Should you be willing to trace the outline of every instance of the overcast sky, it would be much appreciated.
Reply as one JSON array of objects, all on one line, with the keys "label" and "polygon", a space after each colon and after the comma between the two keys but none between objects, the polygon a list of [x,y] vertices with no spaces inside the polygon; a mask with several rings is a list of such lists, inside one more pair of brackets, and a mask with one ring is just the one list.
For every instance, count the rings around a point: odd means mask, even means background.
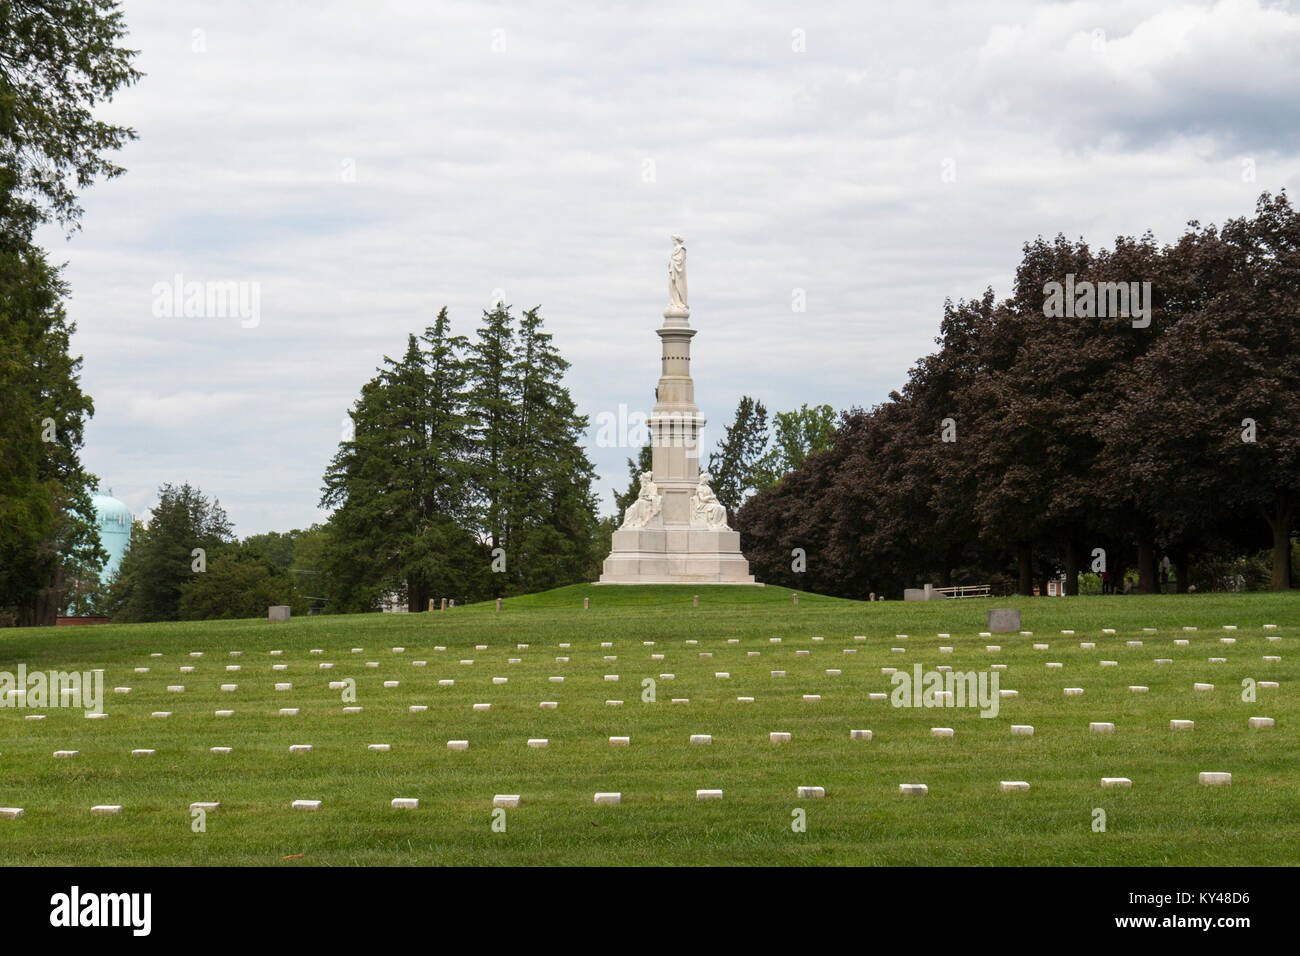
[{"label": "overcast sky", "polygon": [[[1171,242],[1190,218],[1212,223],[1251,213],[1258,193],[1290,187],[1300,169],[1300,17],[1285,4],[1132,2],[764,3],[533,4],[124,0],[125,15],[145,78],[102,111],[140,134],[118,157],[128,174],[85,191],[83,229],[69,241],[52,229],[41,238],[66,267],[85,387],[97,405],[82,460],[139,515],[153,503],[159,483],[190,481],[221,501],[240,535],[305,526],[319,519],[320,480],[360,386],[445,304],[458,331],[470,336],[497,289],[518,311],[537,304],[571,368],[567,384],[593,425],[589,443],[605,511],[625,483],[628,449],[596,447],[595,417],[621,405],[648,411],[656,379],[672,232],[687,237],[697,402],[710,422],[706,448],[747,392],[775,411],[823,401],[839,409],[880,403],[936,338],[944,300],[1007,293],[1025,240],[1062,233],[1100,245],[1148,230]],[[183,282],[243,281],[260,292],[257,318],[157,316],[156,285]]]}]

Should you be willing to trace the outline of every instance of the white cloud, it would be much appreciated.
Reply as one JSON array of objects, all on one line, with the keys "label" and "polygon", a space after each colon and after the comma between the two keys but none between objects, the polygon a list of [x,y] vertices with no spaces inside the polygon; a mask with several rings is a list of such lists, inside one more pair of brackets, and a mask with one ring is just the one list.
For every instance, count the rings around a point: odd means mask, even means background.
[{"label": "white cloud", "polygon": [[[746,391],[776,410],[825,401],[839,408],[879,403],[934,342],[945,298],[1007,292],[1025,240],[1059,232],[1101,243],[1150,228],[1169,241],[1190,217],[1208,221],[1249,213],[1260,190],[1285,187],[1297,169],[1297,23],[1289,8],[1244,3],[930,3],[871,10],[859,5],[658,3],[644,8],[574,4],[173,2],[126,0],[125,15],[147,77],[104,110],[141,134],[119,157],[129,173],[86,192],[84,230],[69,243],[50,233],[54,259],[67,259],[86,387],[97,403],[84,460],[134,508],[147,504],[159,482],[191,481],[221,499],[242,534],[315,521],[321,474],[338,443],[340,419],[376,366],[447,304],[459,331],[470,335],[495,288],[519,309],[538,304],[567,359],[574,398],[590,414],[648,403],[655,381],[670,232],[688,237],[698,399],[716,437]],[[232,279],[260,283],[262,321],[154,319],[150,288],[178,273],[197,281]],[[625,450],[594,447],[602,494],[623,483]],[[1242,156],[1256,160],[1257,182],[1242,182]],[[806,291],[808,312],[791,312],[792,289]],[[193,29],[205,30],[206,53],[192,52]],[[1105,53],[1092,51],[1093,29],[1106,30]],[[806,53],[792,50],[793,30],[804,30]],[[949,158],[957,181],[940,179]]]}]

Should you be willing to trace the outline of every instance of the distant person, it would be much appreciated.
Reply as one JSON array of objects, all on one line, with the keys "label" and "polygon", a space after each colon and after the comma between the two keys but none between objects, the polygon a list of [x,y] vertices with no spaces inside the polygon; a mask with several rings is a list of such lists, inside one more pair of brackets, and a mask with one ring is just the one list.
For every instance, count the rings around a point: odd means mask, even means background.
[{"label": "distant person", "polygon": [[1160,593],[1167,593],[1170,578],[1171,562],[1167,553],[1162,556],[1160,564],[1159,583],[1160,581]]},{"label": "distant person", "polygon": [[1123,590],[1123,594],[1132,594],[1133,590],[1133,583],[1131,579],[1126,578],[1124,583]]},{"label": "distant person", "polygon": [[1102,592],[1104,595],[1113,593],[1111,578],[1111,574],[1108,570],[1104,570],[1101,574]]}]

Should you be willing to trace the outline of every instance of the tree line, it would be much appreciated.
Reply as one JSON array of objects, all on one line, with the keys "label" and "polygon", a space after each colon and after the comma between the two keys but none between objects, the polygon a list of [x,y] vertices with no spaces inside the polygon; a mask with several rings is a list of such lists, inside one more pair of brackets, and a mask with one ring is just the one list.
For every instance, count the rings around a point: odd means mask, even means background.
[{"label": "tree line", "polygon": [[515,317],[507,305],[485,311],[474,340],[453,334],[445,307],[422,335],[410,334],[401,359],[386,358],[349,412],[351,427],[326,471],[321,505],[335,509],[325,527],[323,582],[330,611],[375,609],[384,594],[400,593],[410,611],[424,610],[429,600],[448,596],[462,602],[516,594],[594,579],[609,544],[599,542],[593,468],[582,445],[588,418],[579,414],[563,379],[569,364],[556,349],[536,306]]},{"label": "tree line", "polygon": [[[1265,551],[1271,588],[1290,588],[1300,486],[1300,219],[1285,196],[1264,193],[1251,217],[1234,218],[1219,228],[1192,221],[1176,242],[1160,247],[1149,232],[1096,250],[1061,236],[1026,243],[1010,296],[946,302],[936,350],[911,368],[906,384],[876,407],[843,413],[832,444],[747,501],[736,516],[743,548],[760,580],[846,596],[893,594],[915,583],[983,583],[1002,576],[1022,595],[1063,573],[1067,593],[1077,593],[1080,572],[1105,570],[1117,581],[1132,569],[1141,592],[1157,591],[1162,558],[1169,557],[1179,591],[1193,585],[1198,568],[1222,567],[1229,558]],[[1118,316],[1101,291],[1150,282],[1149,315],[1133,307]],[[1063,316],[1059,286],[1077,295]],[[796,548],[806,556],[806,571],[792,570]]]}]

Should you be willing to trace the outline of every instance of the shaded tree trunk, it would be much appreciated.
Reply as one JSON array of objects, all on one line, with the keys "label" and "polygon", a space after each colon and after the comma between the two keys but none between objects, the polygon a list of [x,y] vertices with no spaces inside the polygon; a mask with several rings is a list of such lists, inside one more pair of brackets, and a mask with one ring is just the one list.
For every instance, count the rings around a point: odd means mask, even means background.
[{"label": "shaded tree trunk", "polygon": [[1025,544],[1017,546],[1018,582],[1018,593],[1023,596],[1031,596],[1033,591],[1032,572],[1032,551],[1030,545]]},{"label": "shaded tree trunk", "polygon": [[65,590],[63,579],[63,570],[61,565],[56,565],[49,583],[38,590],[31,604],[29,622],[32,626],[55,626]]},{"label": "shaded tree trunk", "polygon": [[1291,585],[1291,548],[1290,538],[1294,515],[1290,502],[1282,502],[1274,506],[1271,512],[1266,512],[1265,517],[1273,534],[1271,590],[1288,590]]},{"label": "shaded tree trunk", "polygon": [[1157,589],[1156,583],[1157,579],[1155,571],[1156,559],[1154,545],[1151,535],[1147,533],[1143,533],[1138,536],[1138,554],[1139,592],[1146,594],[1156,593]]},{"label": "shaded tree trunk", "polygon": [[1067,547],[1065,558],[1065,595],[1070,596],[1077,596],[1079,592],[1079,547],[1077,543],[1072,541]]}]

